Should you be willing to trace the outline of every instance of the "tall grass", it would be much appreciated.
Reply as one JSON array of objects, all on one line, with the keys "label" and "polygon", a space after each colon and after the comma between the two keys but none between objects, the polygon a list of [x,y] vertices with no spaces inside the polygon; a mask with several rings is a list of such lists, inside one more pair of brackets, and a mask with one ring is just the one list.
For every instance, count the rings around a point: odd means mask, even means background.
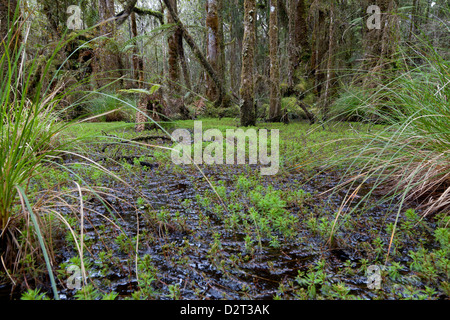
[{"label": "tall grass", "polygon": [[[78,253],[83,257],[83,225],[81,229],[81,241],[79,246],[72,228],[64,216],[55,210],[57,200],[64,196],[51,195],[55,202],[50,206],[38,206],[42,199],[34,202],[42,191],[45,199],[46,190],[36,190],[33,186],[33,181],[37,181],[47,166],[52,165],[71,172],[76,180],[77,174],[58,161],[62,154],[77,156],[115,178],[117,177],[87,156],[71,151],[80,138],[71,138],[70,129],[77,121],[63,121],[69,110],[84,102],[82,98],[67,106],[63,101],[70,101],[69,95],[80,92],[81,82],[67,88],[61,80],[63,65],[55,72],[51,72],[51,67],[58,54],[75,36],[69,38],[63,37],[50,54],[49,58],[40,74],[41,80],[35,85],[33,79],[39,66],[39,56],[25,64],[24,53],[27,43],[27,37],[23,37],[21,42],[16,42],[11,30],[7,37],[0,39],[0,77],[1,81],[0,96],[0,253],[2,266],[13,283],[18,270],[31,257],[30,264],[46,264],[55,298],[57,299],[56,285],[53,276],[54,249],[51,247],[52,239],[46,237],[44,230],[52,229],[46,223],[54,217],[67,227],[74,237]],[[15,30],[29,35],[29,29],[23,30],[26,18],[16,19],[18,26]],[[85,194],[90,191],[102,200],[100,195],[95,193],[94,188],[87,186],[83,189]],[[65,203],[73,211],[73,205]],[[84,95],[87,99],[91,96],[85,92]],[[28,229],[34,229],[32,235]]]},{"label": "tall grass", "polygon": [[[352,110],[345,109],[346,115],[358,113],[368,100],[377,105],[365,110],[364,119],[370,121],[376,120],[386,124],[385,129],[374,133],[361,135],[361,139],[364,143],[350,154],[344,154],[345,162],[348,166],[345,176],[350,176],[340,186],[352,184],[354,190],[358,191],[362,185],[370,185],[369,192],[362,196],[351,212],[366,205],[376,189],[384,188],[386,195],[382,200],[396,205],[395,225],[390,239],[394,238],[395,228],[400,214],[407,204],[422,210],[423,215],[450,210],[450,61],[446,61],[433,47],[424,42],[423,46],[427,49],[419,56],[422,62],[419,66],[408,63],[410,58],[397,62],[404,67],[397,73],[397,77],[386,84],[379,86],[376,91],[360,100]],[[349,198],[354,201],[355,193],[349,192]],[[344,204],[350,201],[346,198]],[[337,217],[335,223],[339,222]],[[344,100],[349,98],[344,96]]]},{"label": "tall grass", "polygon": [[[100,132],[87,135],[80,134],[77,120],[66,121],[68,112],[80,105],[93,105],[94,109],[88,120],[114,115],[125,110],[127,115],[138,110],[129,100],[119,96],[94,91],[84,92],[79,89],[83,84],[77,83],[71,87],[64,86],[61,77],[63,66],[54,72],[51,67],[58,54],[76,35],[61,40],[52,51],[36,86],[34,80],[37,68],[41,68],[39,57],[26,63],[23,54],[27,44],[26,36],[14,48],[12,31],[1,43],[0,58],[0,80],[2,84],[0,91],[0,255],[2,267],[15,286],[15,277],[33,278],[38,276],[26,274],[33,268],[25,269],[24,265],[28,263],[41,267],[45,264],[48,272],[55,298],[59,298],[53,275],[55,256],[51,235],[46,235],[46,231],[52,228],[51,221],[57,220],[60,227],[66,227],[72,236],[81,262],[84,256],[83,227],[83,197],[89,193],[97,197],[105,206],[111,216],[100,215],[123,232],[117,218],[118,213],[102,199],[111,196],[102,188],[97,188],[85,184],[80,188],[82,177],[69,166],[61,163],[61,155],[76,157],[126,185],[130,191],[137,190],[93,160],[92,152],[83,150],[79,140],[99,136]],[[37,190],[34,184],[40,180],[47,166],[69,171],[78,189],[56,192],[50,185],[48,190]],[[80,234],[75,234],[75,229],[69,222],[66,215],[57,211],[65,205],[80,223]],[[110,136],[98,140],[105,144],[105,138],[111,139],[113,143],[120,144],[124,142],[133,143],[128,140]],[[78,200],[71,193],[79,190],[80,209],[70,202]],[[146,148],[156,146],[135,142],[134,145]],[[86,285],[86,273],[81,263],[84,281]],[[77,130],[77,136],[73,138],[72,130]],[[75,95],[79,99],[70,99],[70,95]],[[19,30],[26,24],[22,20]],[[67,106],[66,101],[76,101]],[[148,121],[154,122],[147,114]],[[21,33],[29,34],[28,29]],[[84,207],[84,211],[93,210]],[[92,100],[96,96],[100,98]]]}]

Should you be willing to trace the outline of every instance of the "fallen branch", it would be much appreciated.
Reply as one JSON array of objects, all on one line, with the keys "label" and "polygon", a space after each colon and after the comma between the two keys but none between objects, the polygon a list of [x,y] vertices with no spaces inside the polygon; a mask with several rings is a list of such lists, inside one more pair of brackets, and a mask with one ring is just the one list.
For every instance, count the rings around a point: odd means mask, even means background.
[{"label": "fallen branch", "polygon": [[317,118],[316,117],[313,113],[308,110],[307,105],[310,108],[308,105],[303,102],[298,102],[298,104],[302,109],[305,113],[310,122],[310,124],[314,124],[315,123]]},{"label": "fallen branch", "polygon": [[131,139],[133,141],[140,141],[153,140],[160,139],[168,141],[172,141],[172,139],[171,138],[166,136],[160,135],[156,136],[155,135],[151,136],[142,136]]},{"label": "fallen branch", "polygon": [[182,36],[191,49],[193,53],[202,66],[208,74],[213,80],[218,90],[218,97],[214,104],[218,107],[227,107],[230,102],[230,98],[225,92],[224,86],[221,78],[220,79],[215,71],[207,60],[202,52],[195,42],[191,35],[188,32],[184,25],[179,18],[169,0],[163,0],[172,18],[179,28],[181,30]]}]

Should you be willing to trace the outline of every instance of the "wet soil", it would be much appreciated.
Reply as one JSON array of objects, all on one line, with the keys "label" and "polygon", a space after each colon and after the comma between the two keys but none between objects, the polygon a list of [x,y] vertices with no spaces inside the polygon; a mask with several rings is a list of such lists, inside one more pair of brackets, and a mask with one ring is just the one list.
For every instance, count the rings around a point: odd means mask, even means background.
[{"label": "wet soil", "polygon": [[[84,230],[88,281],[101,292],[117,292],[119,299],[130,298],[140,290],[142,299],[272,299],[277,296],[283,299],[297,298],[301,287],[294,282],[301,271],[307,274],[321,261],[325,261],[324,270],[330,284],[344,283],[349,290],[349,294],[365,299],[378,298],[380,293],[368,288],[366,273],[360,269],[364,258],[371,264],[383,264],[390,235],[385,229],[386,224],[395,220],[395,214],[388,214],[393,208],[386,205],[374,205],[371,209],[354,214],[342,228],[338,228],[333,242],[329,242],[328,231],[348,189],[330,194],[321,193],[336,186],[341,177],[339,171],[314,174],[296,171],[283,171],[274,176],[261,176],[258,166],[241,165],[203,166],[175,166],[168,162],[150,157],[130,164],[131,173],[124,174],[123,168],[106,159],[101,161],[102,165],[126,179],[132,188],[119,183],[107,175],[102,177],[102,186],[111,188],[108,195],[104,196],[107,206],[94,196],[89,196],[86,203]],[[256,237],[258,230],[249,226],[241,219],[237,226],[230,225],[231,205],[240,202],[243,206],[242,214],[246,215],[249,208],[248,196],[237,187],[238,177],[255,178],[260,186],[286,193],[302,189],[308,196],[301,201],[286,202],[285,210],[296,219],[294,224],[295,234],[291,236],[278,234],[279,246],[272,246],[270,237],[262,236],[259,243]],[[391,261],[408,262],[408,250],[417,248],[416,238],[404,237]],[[78,254],[71,243],[57,250],[57,261],[67,267]],[[74,299],[77,290],[67,288],[67,275],[60,275],[58,279],[59,293],[62,299]],[[215,185],[225,185],[227,194],[222,203],[213,192],[205,176]],[[381,253],[375,253],[374,242],[378,236],[384,244]],[[328,228],[311,227],[311,221],[327,223]],[[0,287],[1,298],[6,298],[9,287]],[[144,195],[149,202],[137,204],[136,198]],[[153,280],[143,285],[144,274],[152,276]],[[429,240],[430,232],[424,231],[421,236]],[[222,204],[225,210],[216,209]],[[423,283],[418,282],[417,287],[423,287]],[[204,199],[211,199],[205,206]],[[357,197],[365,195],[363,190]],[[74,159],[66,159],[67,164]],[[405,276],[413,273],[405,271]]]}]

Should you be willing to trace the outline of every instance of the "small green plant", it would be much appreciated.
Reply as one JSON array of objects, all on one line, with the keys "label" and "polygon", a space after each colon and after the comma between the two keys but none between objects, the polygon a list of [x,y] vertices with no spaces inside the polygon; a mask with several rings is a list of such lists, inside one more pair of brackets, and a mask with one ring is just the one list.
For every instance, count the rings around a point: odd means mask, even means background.
[{"label": "small green plant", "polygon": [[323,284],[327,277],[326,273],[324,269],[325,265],[325,261],[318,261],[315,267],[311,266],[306,274],[299,270],[297,276],[295,280],[299,285],[303,287],[307,286],[307,294],[310,299],[315,299],[317,296],[317,287]]},{"label": "small green plant", "polygon": [[98,300],[101,296],[101,295],[98,291],[92,284],[90,284],[83,286],[81,289],[76,292],[74,296],[76,299],[77,300]]},{"label": "small green plant", "polygon": [[174,285],[170,285],[168,286],[169,292],[169,298],[175,300],[179,300],[181,296],[181,292],[179,283]]},{"label": "small green plant", "polygon": [[28,289],[28,291],[24,292],[21,297],[21,300],[49,300],[45,293],[42,293],[41,294],[40,289]]}]

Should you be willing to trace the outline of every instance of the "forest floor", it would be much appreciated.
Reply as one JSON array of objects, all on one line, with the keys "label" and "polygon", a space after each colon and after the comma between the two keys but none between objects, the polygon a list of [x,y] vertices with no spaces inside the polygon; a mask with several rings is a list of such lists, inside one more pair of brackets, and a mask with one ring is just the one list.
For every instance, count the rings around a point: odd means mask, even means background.
[{"label": "forest floor", "polygon": [[[48,168],[35,183],[36,188],[45,188],[43,180],[57,192],[72,190],[74,180],[81,177],[101,195],[106,205],[92,193],[84,192],[84,265],[89,285],[80,290],[67,288],[68,267],[73,264],[82,267],[72,234],[63,226],[53,233],[58,286],[62,299],[97,298],[116,292],[118,298],[149,299],[449,299],[449,234],[441,231],[449,220],[442,214],[421,219],[413,205],[401,212],[389,257],[385,262],[396,212],[395,207],[377,203],[377,199],[371,199],[367,207],[350,214],[340,208],[348,189],[325,193],[339,184],[345,176],[344,168],[338,167],[322,170],[345,146],[358,144],[352,137],[378,128],[374,126],[347,123],[325,127],[298,122],[289,124],[260,123],[257,128],[280,129],[280,170],[276,175],[262,176],[258,165],[173,165],[169,150],[159,148],[173,145],[163,138],[151,138],[164,135],[160,129],[142,133],[142,146],[110,141],[115,137],[131,138],[137,136],[130,124],[95,123],[82,125],[78,132],[105,132],[108,138],[89,141],[79,147],[111,173],[107,174],[80,158],[66,157],[64,163],[72,172],[63,172],[57,166]],[[214,128],[224,131],[229,128],[237,128],[237,119],[203,119],[203,129]],[[80,217],[61,205],[59,210],[66,218],[76,235],[80,235]],[[166,126],[168,131],[178,128],[193,129],[194,121],[180,121]],[[332,242],[330,236],[337,212],[341,212]],[[76,191],[66,199],[77,207]],[[48,297],[52,290],[47,283]],[[355,199],[365,192],[364,187]]]}]

